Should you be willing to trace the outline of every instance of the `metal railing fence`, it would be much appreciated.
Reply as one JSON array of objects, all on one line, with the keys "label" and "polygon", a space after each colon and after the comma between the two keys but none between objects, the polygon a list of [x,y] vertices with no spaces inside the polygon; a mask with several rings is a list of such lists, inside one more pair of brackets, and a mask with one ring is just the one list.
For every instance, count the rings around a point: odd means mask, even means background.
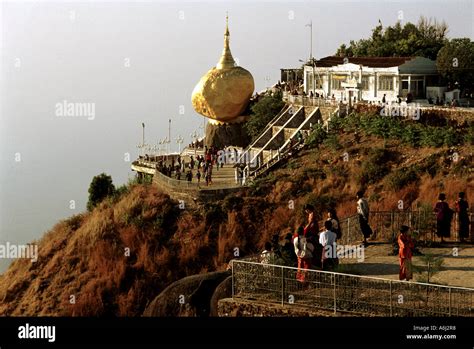
[{"label": "metal railing fence", "polygon": [[[289,306],[296,306],[320,309],[337,313],[352,313],[368,316],[431,316],[435,317],[444,316],[474,316],[474,289],[413,282],[402,281],[316,270],[304,270],[299,272],[297,268],[259,263],[257,256],[245,259],[232,261],[232,297],[236,299],[243,299]],[[304,282],[297,280],[297,274],[304,272]]]}]

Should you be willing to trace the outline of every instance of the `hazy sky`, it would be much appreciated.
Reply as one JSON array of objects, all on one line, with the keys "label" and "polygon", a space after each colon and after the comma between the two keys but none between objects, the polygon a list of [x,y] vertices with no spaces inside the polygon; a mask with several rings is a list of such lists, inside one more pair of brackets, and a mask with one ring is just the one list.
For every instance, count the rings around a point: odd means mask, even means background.
[{"label": "hazy sky", "polygon": [[[201,76],[218,62],[222,49],[226,10],[230,17],[231,48],[234,58],[254,75],[257,91],[278,81],[281,67],[296,67],[309,56],[309,28],[304,26],[312,19],[314,54],[318,58],[334,53],[339,45],[353,39],[368,37],[380,18],[384,25],[393,25],[401,15],[404,21],[417,21],[420,15],[447,21],[450,37],[473,37],[473,1],[430,2],[426,1],[395,1],[235,2],[154,2],[150,1],[66,2],[33,1],[27,2],[3,2],[0,6],[1,39],[0,110],[0,242],[23,243],[38,238],[58,220],[84,210],[89,182],[93,176],[103,171],[111,174],[116,184],[124,183],[131,176],[130,165],[124,158],[129,152],[132,159],[137,155],[137,145],[141,139],[141,122],[146,123],[147,141],[155,143],[167,135],[167,119],[172,118],[172,149],[177,149],[176,138],[178,134],[190,142],[190,134],[202,124],[203,119],[192,110],[190,99],[192,91]],[[95,107],[95,119],[56,115],[56,104],[64,101],[89,103]],[[75,200],[76,208],[70,209],[70,200]],[[184,105],[184,116],[178,113]]]}]

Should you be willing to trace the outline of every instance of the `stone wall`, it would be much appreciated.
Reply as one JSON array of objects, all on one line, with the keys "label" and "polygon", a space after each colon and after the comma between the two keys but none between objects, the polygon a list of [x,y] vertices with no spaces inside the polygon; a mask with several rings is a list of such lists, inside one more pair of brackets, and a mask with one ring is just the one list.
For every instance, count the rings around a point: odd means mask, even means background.
[{"label": "stone wall", "polygon": [[282,305],[239,299],[226,298],[220,300],[218,303],[218,316],[221,317],[316,317],[314,316],[323,317],[343,316],[340,313],[335,314],[331,311],[327,311],[314,308],[303,307],[295,305]]}]

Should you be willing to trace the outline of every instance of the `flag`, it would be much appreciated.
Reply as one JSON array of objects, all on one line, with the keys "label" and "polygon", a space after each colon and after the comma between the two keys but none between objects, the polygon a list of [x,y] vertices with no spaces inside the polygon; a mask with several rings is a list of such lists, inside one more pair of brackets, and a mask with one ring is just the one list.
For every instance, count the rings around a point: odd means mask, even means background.
[{"label": "flag", "polygon": [[142,127],[145,128],[145,125],[142,121]]}]

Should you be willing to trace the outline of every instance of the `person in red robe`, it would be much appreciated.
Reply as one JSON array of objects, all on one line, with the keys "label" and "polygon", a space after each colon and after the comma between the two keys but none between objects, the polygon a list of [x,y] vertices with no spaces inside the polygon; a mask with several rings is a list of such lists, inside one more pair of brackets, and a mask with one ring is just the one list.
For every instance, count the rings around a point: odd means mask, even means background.
[{"label": "person in red robe", "polygon": [[405,280],[409,281],[412,277],[412,258],[414,246],[414,242],[408,234],[409,227],[404,225],[400,229],[400,233],[398,237],[399,253],[400,270],[399,275],[399,280]]},{"label": "person in red robe", "polygon": [[306,204],[304,207],[304,211],[307,217],[307,223],[304,227],[304,235],[307,240],[311,243],[314,248],[313,254],[313,258],[312,263],[314,266],[321,267],[321,261],[322,247],[319,243],[319,227],[315,212],[314,206],[310,204]]}]

